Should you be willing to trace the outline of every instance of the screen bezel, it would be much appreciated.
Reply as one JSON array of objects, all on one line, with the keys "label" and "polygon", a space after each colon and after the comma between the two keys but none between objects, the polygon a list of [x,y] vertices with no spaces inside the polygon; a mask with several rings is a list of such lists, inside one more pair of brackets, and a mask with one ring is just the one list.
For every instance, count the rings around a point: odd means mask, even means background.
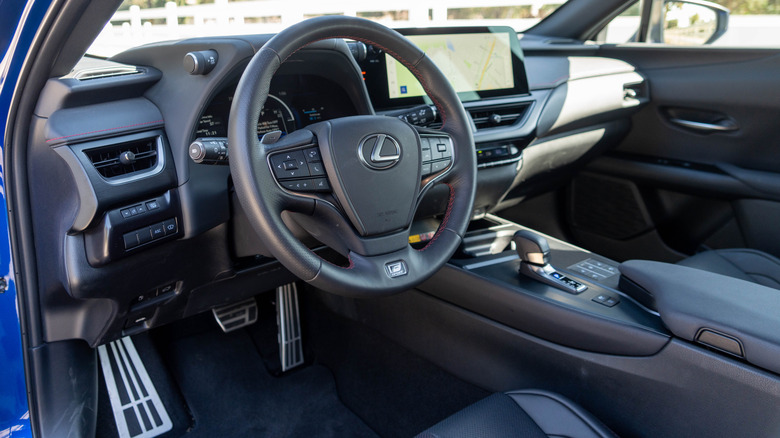
[{"label": "screen bezel", "polygon": [[[476,101],[486,98],[513,96],[529,94],[529,90],[522,52],[515,30],[507,26],[472,26],[468,27],[444,27],[395,29],[404,36],[425,35],[437,35],[483,33],[502,33],[509,34],[510,49],[512,53],[512,62],[514,81],[514,87],[510,88],[462,92],[458,94],[462,102]],[[394,98],[389,97],[387,68],[384,51],[373,50],[369,57],[361,65],[364,71],[365,83],[374,106],[378,109],[389,109],[430,103],[430,99],[426,96],[418,96]]]}]

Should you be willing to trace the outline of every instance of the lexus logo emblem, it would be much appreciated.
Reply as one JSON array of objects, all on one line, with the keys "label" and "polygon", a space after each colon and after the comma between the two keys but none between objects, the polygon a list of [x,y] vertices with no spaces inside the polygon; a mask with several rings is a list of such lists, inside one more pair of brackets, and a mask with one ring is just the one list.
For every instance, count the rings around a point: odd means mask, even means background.
[{"label": "lexus logo emblem", "polygon": [[380,170],[388,169],[392,167],[400,161],[401,153],[401,149],[397,140],[388,134],[372,134],[363,139],[360,143],[358,149],[358,155],[362,163],[371,169]]}]

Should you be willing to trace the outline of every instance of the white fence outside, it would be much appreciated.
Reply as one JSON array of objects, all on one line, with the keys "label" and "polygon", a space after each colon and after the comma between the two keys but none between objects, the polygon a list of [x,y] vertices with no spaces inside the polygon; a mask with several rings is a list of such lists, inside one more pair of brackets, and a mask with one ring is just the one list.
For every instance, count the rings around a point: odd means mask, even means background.
[{"label": "white fence outside", "polygon": [[[110,55],[131,47],[152,42],[204,36],[276,33],[288,26],[313,15],[336,14],[352,16],[373,14],[372,18],[391,27],[406,27],[468,25],[508,25],[521,32],[537,23],[540,18],[516,19],[487,19],[453,20],[448,18],[448,10],[475,6],[473,0],[456,0],[444,2],[437,0],[394,0],[391,6],[376,6],[373,2],[351,0],[336,2],[317,0],[261,0],[234,2],[216,0],[211,4],[181,6],[169,1],[164,8],[143,9],[133,6],[130,10],[117,12],[90,50],[95,55]],[[729,31],[713,45],[717,46],[731,46],[780,47],[780,16],[735,16],[730,16]],[[554,3],[549,0],[491,0],[478,3],[480,7],[525,6],[533,16],[538,16],[541,7]],[[637,17],[618,17],[610,27],[610,40],[630,37],[636,29]]]}]

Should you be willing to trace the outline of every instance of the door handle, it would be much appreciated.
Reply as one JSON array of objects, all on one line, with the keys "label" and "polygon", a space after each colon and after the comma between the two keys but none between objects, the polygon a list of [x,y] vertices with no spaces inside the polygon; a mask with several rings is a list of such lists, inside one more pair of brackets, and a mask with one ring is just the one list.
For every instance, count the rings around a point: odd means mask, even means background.
[{"label": "door handle", "polygon": [[701,122],[677,118],[670,118],[669,121],[683,127],[707,133],[736,131],[739,128],[735,121],[728,120],[723,120],[722,122],[716,123]]}]

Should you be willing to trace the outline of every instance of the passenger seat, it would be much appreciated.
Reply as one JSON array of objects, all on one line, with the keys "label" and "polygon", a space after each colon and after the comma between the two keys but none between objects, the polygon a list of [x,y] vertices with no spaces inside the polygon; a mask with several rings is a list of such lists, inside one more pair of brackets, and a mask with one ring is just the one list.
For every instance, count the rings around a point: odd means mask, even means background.
[{"label": "passenger seat", "polygon": [[558,437],[581,438],[613,438],[617,436],[598,420],[582,408],[560,395],[542,390],[523,390],[494,394],[456,413],[418,435],[417,438],[537,438]]},{"label": "passenger seat", "polygon": [[762,251],[750,249],[721,249],[702,252],[678,262],[679,265],[699,269],[748,281],[772,288],[780,289],[780,259]]}]

